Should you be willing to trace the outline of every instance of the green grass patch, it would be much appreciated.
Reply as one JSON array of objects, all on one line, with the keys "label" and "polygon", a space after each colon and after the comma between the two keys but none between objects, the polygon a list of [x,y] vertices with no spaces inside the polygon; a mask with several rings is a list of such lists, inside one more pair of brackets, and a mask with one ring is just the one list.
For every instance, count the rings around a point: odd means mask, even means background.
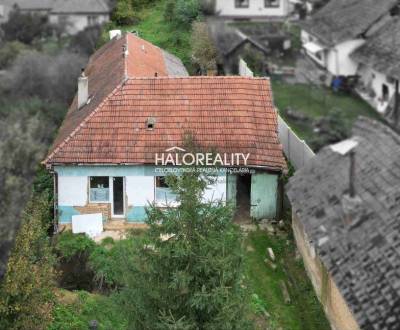
[{"label": "green grass patch", "polygon": [[[289,235],[277,236],[270,236],[262,231],[257,231],[249,234],[246,240],[246,245],[252,247],[246,251],[246,267],[250,290],[253,294],[253,301],[257,307],[256,312],[264,308],[270,315],[269,319],[264,317],[264,321],[269,325],[268,329],[306,330],[329,330],[330,328],[320,304],[316,297],[301,261],[295,260],[295,247],[293,239]],[[274,270],[263,261],[267,258],[267,250],[268,246],[272,248],[275,254],[277,268]],[[291,300],[290,304],[285,303],[280,284],[280,281],[285,281]]]},{"label": "green grass patch", "polygon": [[314,135],[312,126],[308,123],[300,123],[285,116],[283,109],[290,108],[306,115],[313,119],[317,119],[328,114],[331,111],[336,110],[342,113],[348,127],[351,127],[358,116],[364,116],[380,120],[380,116],[369,104],[357,97],[340,93],[335,93],[327,88],[310,85],[300,84],[288,84],[276,79],[272,79],[272,86],[274,94],[274,98],[275,104],[284,118],[299,136],[307,141],[311,139]]},{"label": "green grass patch", "polygon": [[78,291],[72,292],[61,289],[58,295],[60,302],[55,306],[54,313],[54,320],[48,330],[62,330],[66,329],[75,330],[85,330],[89,329],[89,322],[93,320],[98,321],[98,330],[107,330],[111,329],[116,330],[123,330],[127,329],[127,321],[125,316],[116,300],[118,296],[105,296],[96,294],[92,294],[85,291]]}]

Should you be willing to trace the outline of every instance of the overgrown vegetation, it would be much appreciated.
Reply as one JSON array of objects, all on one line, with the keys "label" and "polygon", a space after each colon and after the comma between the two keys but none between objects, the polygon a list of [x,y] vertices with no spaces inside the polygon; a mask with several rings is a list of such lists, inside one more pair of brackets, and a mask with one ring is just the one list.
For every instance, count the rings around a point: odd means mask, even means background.
[{"label": "overgrown vegetation", "polygon": [[53,268],[55,260],[51,250],[47,229],[48,220],[52,215],[49,213],[48,196],[37,196],[31,200],[27,207],[23,216],[23,221],[16,238],[15,247],[9,260],[7,273],[0,288],[0,329],[44,329],[53,319],[52,310],[54,303],[55,273]]}]

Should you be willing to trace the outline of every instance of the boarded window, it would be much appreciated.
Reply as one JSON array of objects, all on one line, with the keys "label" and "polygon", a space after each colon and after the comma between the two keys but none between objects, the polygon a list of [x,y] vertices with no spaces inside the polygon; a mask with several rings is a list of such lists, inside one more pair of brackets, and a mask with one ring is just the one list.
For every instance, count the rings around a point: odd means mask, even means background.
[{"label": "boarded window", "polygon": [[109,177],[90,177],[90,202],[109,202]]},{"label": "boarded window", "polygon": [[165,177],[160,176],[155,178],[155,194],[156,202],[159,203],[163,203],[167,204],[176,202],[177,198],[176,194],[174,193],[168,185],[166,181],[166,177]]}]

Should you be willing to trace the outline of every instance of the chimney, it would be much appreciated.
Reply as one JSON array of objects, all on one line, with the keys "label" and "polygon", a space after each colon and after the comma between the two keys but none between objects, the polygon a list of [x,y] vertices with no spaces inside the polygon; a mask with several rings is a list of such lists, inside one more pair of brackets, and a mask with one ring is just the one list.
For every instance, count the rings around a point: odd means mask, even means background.
[{"label": "chimney", "polygon": [[125,58],[129,55],[129,51],[127,47],[127,45],[123,45],[122,49],[123,47],[123,55]]},{"label": "chimney", "polygon": [[82,108],[83,106],[87,104],[88,100],[88,94],[89,96],[88,87],[88,78],[85,74],[84,69],[82,69],[81,75],[78,79],[78,109]]},{"label": "chimney", "polygon": [[120,30],[110,30],[109,33],[110,40],[115,39],[113,38],[120,39],[122,35],[122,31]]}]

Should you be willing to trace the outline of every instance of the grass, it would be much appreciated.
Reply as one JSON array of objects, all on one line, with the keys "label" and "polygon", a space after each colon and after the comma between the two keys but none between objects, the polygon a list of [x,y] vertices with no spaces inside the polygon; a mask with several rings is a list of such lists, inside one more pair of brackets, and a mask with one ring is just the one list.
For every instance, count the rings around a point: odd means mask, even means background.
[{"label": "grass", "polygon": [[289,108],[306,115],[312,119],[317,119],[325,115],[331,111],[336,110],[343,114],[346,127],[351,127],[358,116],[364,116],[380,120],[380,115],[366,102],[355,96],[336,93],[326,88],[302,84],[288,84],[277,79],[272,79],[272,86],[274,94],[274,101],[280,112],[283,117],[298,135],[306,141],[311,139],[314,135],[312,126],[310,123],[294,121],[289,118],[285,115],[284,109]]},{"label": "grass", "polygon": [[[191,47],[190,43],[191,33],[191,27],[177,25],[176,22],[170,21],[164,19],[164,10],[166,2],[165,0],[160,0],[150,6],[144,8],[138,13],[139,21],[137,24],[126,26],[116,26],[115,28],[125,31],[137,31],[140,37],[156,45],[180,58],[190,73],[191,67],[191,62],[190,58],[191,54]],[[103,38],[107,38],[109,36],[103,36]]]},{"label": "grass", "polygon": [[[295,259],[295,247],[294,242],[290,235],[284,234],[281,236],[270,236],[262,231],[257,231],[249,234],[246,240],[247,247],[252,246],[246,251],[247,271],[250,289],[258,296],[258,304],[262,304],[270,316],[269,318],[258,316],[257,323],[260,329],[267,328],[273,330],[277,329],[294,330],[330,330],[329,324],[326,319],[321,306],[315,295],[310,281],[307,276],[301,261]],[[263,261],[267,256],[267,251],[268,246],[272,248],[275,254],[277,267],[275,271]],[[280,284],[282,280],[286,282],[291,300],[290,304],[285,303]],[[260,318],[264,319],[263,323]]]},{"label": "grass", "polygon": [[98,330],[123,330],[127,329],[127,321],[119,306],[115,300],[115,295],[107,296],[89,293],[85,291],[74,291],[60,290],[57,292],[58,302],[55,307],[54,314],[54,319],[48,330],[62,330],[66,329],[75,330],[85,330],[89,329],[89,322],[93,320],[97,321],[99,325]]}]

